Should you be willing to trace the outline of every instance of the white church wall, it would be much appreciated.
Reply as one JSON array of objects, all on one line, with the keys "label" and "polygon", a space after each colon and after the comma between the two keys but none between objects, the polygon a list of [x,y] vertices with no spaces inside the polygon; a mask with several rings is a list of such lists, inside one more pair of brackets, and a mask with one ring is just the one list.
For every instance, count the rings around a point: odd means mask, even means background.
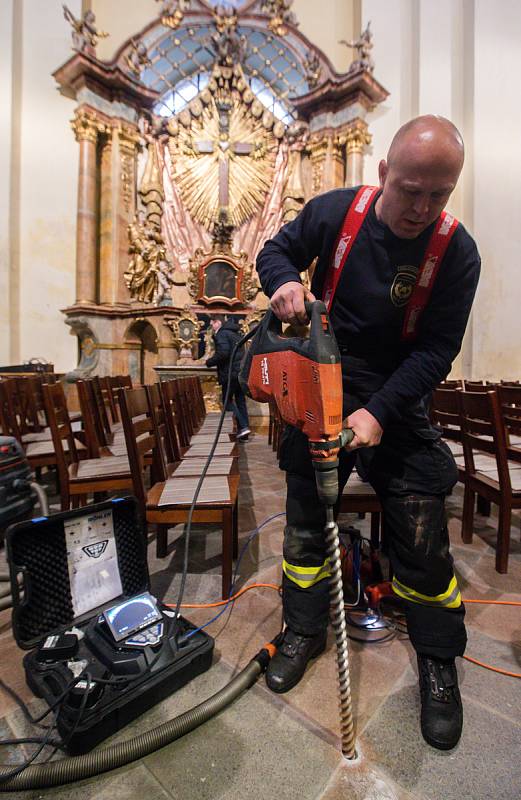
[{"label": "white church wall", "polygon": [[495,5],[482,0],[475,0],[475,102],[474,164],[475,184],[474,211],[476,236],[483,260],[482,275],[475,308],[473,359],[482,378],[500,378],[521,379],[521,200],[519,192],[519,177],[521,173],[521,106],[518,99],[518,82],[521,71],[521,7],[517,0],[503,0]]},{"label": "white church wall", "polygon": [[7,365],[10,361],[11,333],[11,320],[9,296],[10,290],[10,278],[9,269],[11,250],[11,203],[10,199],[11,189],[11,133],[13,121],[12,86],[13,51],[13,0],[4,0],[0,5],[0,168],[0,331],[0,365]]},{"label": "white church wall", "polygon": [[[78,161],[78,148],[69,123],[73,110],[71,102],[59,94],[51,73],[70,56],[70,28],[64,19],[60,3],[43,3],[39,0],[15,0],[23,9],[21,77],[20,164],[19,266],[20,280],[18,318],[20,326],[19,349],[16,360],[24,360],[34,357],[45,357],[53,362],[57,371],[68,371],[76,365],[76,339],[69,335],[60,309],[74,302],[76,193]],[[79,15],[81,11],[81,0],[67,0],[72,13]]]}]

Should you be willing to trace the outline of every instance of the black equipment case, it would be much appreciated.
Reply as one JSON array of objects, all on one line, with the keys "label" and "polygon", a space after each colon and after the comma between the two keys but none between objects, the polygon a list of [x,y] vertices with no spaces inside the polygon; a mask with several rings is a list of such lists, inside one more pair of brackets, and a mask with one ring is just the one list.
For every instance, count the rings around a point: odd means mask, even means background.
[{"label": "black equipment case", "polygon": [[[174,611],[159,602],[153,624],[146,620],[129,635],[115,636],[108,610],[119,605],[123,610],[143,597],[153,607],[156,599],[149,596],[150,584],[146,555],[146,535],[135,497],[114,499],[76,510],[33,519],[11,526],[7,532],[7,549],[13,592],[13,632],[18,645],[29,652],[23,658],[27,683],[33,692],[51,705],[58,703],[57,728],[70,754],[84,753],[211,666],[214,640],[181,617],[176,620]],[[91,595],[99,600],[102,585],[107,575],[109,595],[117,583],[122,591],[87,609]],[[23,577],[23,597],[17,585],[20,573]]]},{"label": "black equipment case", "polygon": [[[34,496],[28,483],[32,480],[31,470],[22,447],[15,438],[7,436],[0,436],[0,537],[2,538],[7,527],[16,521],[31,516],[34,506]],[[21,489],[16,486],[15,481],[27,487]]]}]

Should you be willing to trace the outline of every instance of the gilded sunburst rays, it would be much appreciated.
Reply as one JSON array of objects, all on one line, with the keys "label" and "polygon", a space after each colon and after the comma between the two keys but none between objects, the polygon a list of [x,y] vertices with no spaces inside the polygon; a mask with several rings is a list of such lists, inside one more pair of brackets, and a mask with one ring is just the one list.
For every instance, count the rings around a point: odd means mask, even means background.
[{"label": "gilded sunburst rays", "polygon": [[176,183],[184,202],[195,220],[210,230],[218,216],[220,206],[228,205],[230,219],[237,228],[254,215],[262,205],[271,185],[277,149],[277,141],[272,132],[267,130],[260,119],[252,116],[248,109],[234,98],[229,114],[227,132],[219,122],[219,112],[213,101],[205,108],[200,116],[191,119],[190,127],[180,126],[176,144],[172,148]]}]

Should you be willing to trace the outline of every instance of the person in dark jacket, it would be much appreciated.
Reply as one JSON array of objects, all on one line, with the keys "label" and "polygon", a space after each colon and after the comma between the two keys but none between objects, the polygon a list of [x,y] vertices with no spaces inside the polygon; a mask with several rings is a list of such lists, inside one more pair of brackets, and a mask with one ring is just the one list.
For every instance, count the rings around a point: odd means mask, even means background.
[{"label": "person in dark jacket", "polygon": [[[460,133],[447,119],[424,115],[401,127],[379,167],[380,187],[341,188],[311,199],[297,217],[265,244],[257,259],[258,276],[278,318],[293,325],[306,322],[304,299],[324,298],[341,353],[345,425],[354,432],[354,439],[340,454],[339,483],[341,495],[358,453],[364,463],[364,472],[383,505],[385,533],[393,574],[393,590],[403,599],[410,639],[418,657],[422,733],[427,742],[438,749],[452,749],[460,739],[463,717],[455,660],[466,649],[465,612],[450,553],[444,501],[458,477],[453,456],[427,418],[424,399],[449,372],[462,340],[479,277],[480,258],[472,237],[451,215],[441,216],[463,167],[464,149]],[[328,586],[329,567],[324,540],[325,513],[318,500],[306,436],[288,425],[282,438],[280,467],[287,472],[287,498],[283,556],[283,603],[286,626],[284,637],[266,672],[267,685],[275,692],[286,692],[299,682],[309,660],[325,649],[329,607]],[[430,245],[435,230],[445,236],[450,228],[454,232],[443,256]],[[317,257],[310,292],[302,284],[300,274]],[[433,289],[424,307],[417,300],[416,285]],[[356,234],[347,219],[365,213]]]},{"label": "person in dark jacket", "polygon": [[[213,337],[215,345],[215,353],[206,362],[207,367],[217,366],[218,380],[221,386],[223,402],[224,403],[227,391],[230,362],[234,346],[240,338],[239,326],[235,318],[231,317],[223,323],[223,317],[216,316],[211,319],[210,324],[214,332]],[[250,433],[249,421],[245,397],[238,380],[242,356],[242,350],[238,349],[235,354],[232,365],[230,378],[231,382],[229,397],[226,411],[232,411],[237,422],[238,429],[237,440],[246,441]]]}]

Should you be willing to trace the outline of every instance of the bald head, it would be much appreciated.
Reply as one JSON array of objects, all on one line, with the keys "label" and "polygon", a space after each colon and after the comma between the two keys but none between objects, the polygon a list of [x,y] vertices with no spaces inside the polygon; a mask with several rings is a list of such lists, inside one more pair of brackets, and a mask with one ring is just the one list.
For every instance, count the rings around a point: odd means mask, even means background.
[{"label": "bald head", "polygon": [[380,182],[383,190],[376,207],[377,214],[400,238],[415,238],[439,216],[457,183],[464,162],[464,147],[462,138],[456,127],[447,118],[431,115],[425,115],[409,121],[399,129],[392,141],[387,159],[380,162],[379,169]]},{"label": "bald head", "polygon": [[450,121],[443,117],[432,115],[425,115],[413,119],[403,125],[394,136],[388,153],[387,160],[388,165],[398,164],[405,158],[420,161],[440,163],[444,165],[448,162],[453,163],[461,169],[464,157],[464,146],[462,138],[457,128]]}]

